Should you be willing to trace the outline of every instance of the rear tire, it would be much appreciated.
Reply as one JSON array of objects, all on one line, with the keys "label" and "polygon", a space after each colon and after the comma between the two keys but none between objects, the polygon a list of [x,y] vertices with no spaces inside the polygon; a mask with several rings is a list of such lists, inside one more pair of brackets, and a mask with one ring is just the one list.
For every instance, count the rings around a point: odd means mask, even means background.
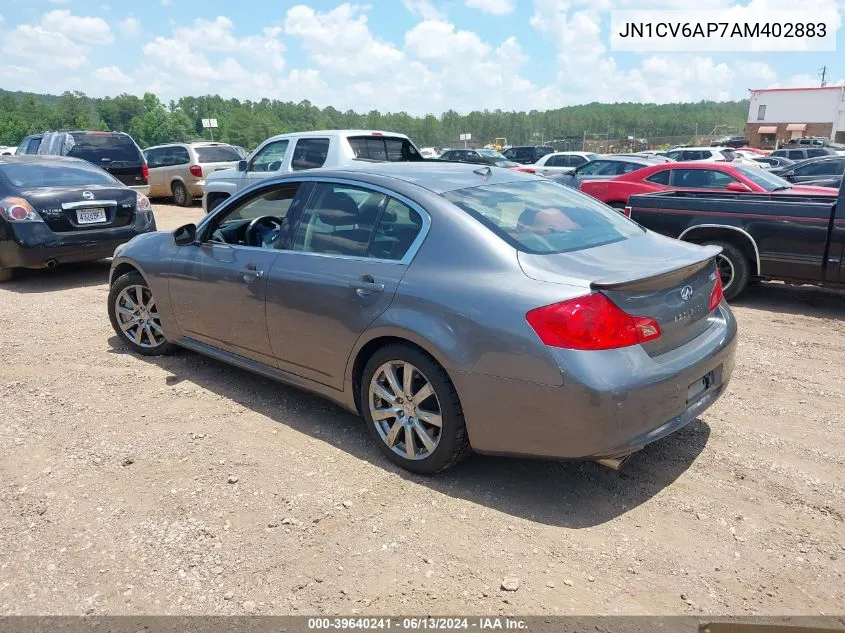
[{"label": "rear tire", "polygon": [[[471,450],[462,410],[456,390],[445,370],[429,356],[420,350],[405,344],[391,344],[376,351],[363,370],[360,387],[360,401],[363,416],[370,432],[382,453],[395,464],[417,474],[432,475],[452,467],[469,455]],[[385,368],[395,367],[393,377],[399,389],[391,388]],[[431,394],[416,402],[412,396],[417,396],[430,387]],[[383,413],[374,421],[374,412],[396,410],[394,415]],[[411,381],[405,379],[406,368],[410,368]],[[413,449],[408,450],[409,437]]]},{"label": "rear tire", "polygon": [[722,253],[716,258],[723,285],[723,293],[726,300],[730,301],[744,291],[750,281],[750,263],[743,253],[731,243],[718,241],[714,241],[707,244],[722,247]]},{"label": "rear tire", "polygon": [[192,202],[192,198],[184,184],[176,180],[171,186],[173,202],[178,206],[185,207],[189,206]]},{"label": "rear tire", "polygon": [[112,283],[108,297],[108,313],[113,328],[122,342],[139,354],[147,356],[157,356],[172,353],[176,346],[166,341],[162,331],[155,300],[144,278],[137,272],[130,272],[123,275]]},{"label": "rear tire", "polygon": [[0,267],[0,283],[8,281],[13,277],[13,269],[9,268],[4,268]]}]

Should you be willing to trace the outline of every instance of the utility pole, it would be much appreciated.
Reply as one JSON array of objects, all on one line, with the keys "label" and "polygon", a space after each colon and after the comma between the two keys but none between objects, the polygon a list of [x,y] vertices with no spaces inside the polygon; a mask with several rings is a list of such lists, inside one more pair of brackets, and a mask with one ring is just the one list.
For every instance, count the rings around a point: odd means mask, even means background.
[{"label": "utility pole", "polygon": [[820,72],[821,82],[821,87],[825,87],[826,85],[826,77],[827,67],[825,66],[824,65]]}]

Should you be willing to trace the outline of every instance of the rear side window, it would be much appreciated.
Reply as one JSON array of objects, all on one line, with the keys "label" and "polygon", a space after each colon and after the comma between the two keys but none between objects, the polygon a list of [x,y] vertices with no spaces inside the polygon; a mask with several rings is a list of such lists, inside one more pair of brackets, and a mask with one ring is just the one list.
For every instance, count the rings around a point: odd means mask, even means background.
[{"label": "rear side window", "polygon": [[646,181],[661,185],[669,185],[669,182],[671,170],[667,169],[655,173],[645,179]]},{"label": "rear side window", "polygon": [[84,159],[99,165],[105,165],[114,162],[142,163],[143,159],[141,152],[130,137],[122,134],[94,133],[72,133],[74,144],[68,153],[69,156]]},{"label": "rear side window", "polygon": [[398,137],[374,136],[359,136],[347,138],[356,158],[397,162],[417,161],[424,159],[409,140]]},{"label": "rear side window", "polygon": [[623,216],[590,197],[575,190],[552,182],[530,181],[475,187],[445,192],[442,196],[475,218],[516,249],[534,254],[549,254],[581,250],[619,241],[642,234],[643,229]]},{"label": "rear side window", "polygon": [[310,169],[322,167],[326,160],[330,143],[329,139],[315,138],[307,138],[298,140],[294,149],[291,165],[293,171]]},{"label": "rear side window", "polygon": [[0,166],[0,171],[15,187],[70,186],[106,185],[120,186],[117,180],[106,172],[94,167],[84,164],[65,163],[58,161],[46,161],[42,163],[10,163]]},{"label": "rear side window", "polygon": [[808,149],[806,151],[808,158],[824,156],[828,155],[827,151],[823,149]]},{"label": "rear side window", "polygon": [[805,155],[803,150],[789,150],[787,157],[792,160],[800,160],[804,159]]},{"label": "rear side window", "polygon": [[236,162],[240,160],[240,155],[232,146],[202,146],[194,148],[200,163],[232,162]]},{"label": "rear side window", "polygon": [[172,165],[181,165],[191,163],[190,155],[187,149],[183,147],[177,146],[172,147]]}]

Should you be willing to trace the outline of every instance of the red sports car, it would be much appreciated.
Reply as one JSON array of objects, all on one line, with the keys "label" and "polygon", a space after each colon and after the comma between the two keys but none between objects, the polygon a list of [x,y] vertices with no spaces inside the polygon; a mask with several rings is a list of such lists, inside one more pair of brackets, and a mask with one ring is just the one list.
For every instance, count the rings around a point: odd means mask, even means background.
[{"label": "red sports car", "polygon": [[726,163],[688,162],[676,162],[645,167],[607,180],[583,180],[580,185],[580,190],[615,208],[624,209],[630,196],[672,190],[692,190],[817,195],[838,195],[838,189],[826,187],[794,185],[780,177],[759,168]]}]

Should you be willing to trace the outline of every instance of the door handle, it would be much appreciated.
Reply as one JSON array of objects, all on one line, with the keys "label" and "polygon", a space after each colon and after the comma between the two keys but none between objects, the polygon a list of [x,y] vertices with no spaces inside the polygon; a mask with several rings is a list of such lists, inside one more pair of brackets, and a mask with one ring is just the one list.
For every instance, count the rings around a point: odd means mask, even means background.
[{"label": "door handle", "polygon": [[238,272],[238,276],[242,277],[246,281],[250,278],[262,278],[265,271],[257,270],[254,265],[248,265],[246,269]]},{"label": "door handle", "polygon": [[349,283],[349,287],[355,290],[359,296],[367,296],[376,292],[383,292],[385,288],[384,284],[376,283],[374,279],[371,275],[364,275],[359,280]]}]

